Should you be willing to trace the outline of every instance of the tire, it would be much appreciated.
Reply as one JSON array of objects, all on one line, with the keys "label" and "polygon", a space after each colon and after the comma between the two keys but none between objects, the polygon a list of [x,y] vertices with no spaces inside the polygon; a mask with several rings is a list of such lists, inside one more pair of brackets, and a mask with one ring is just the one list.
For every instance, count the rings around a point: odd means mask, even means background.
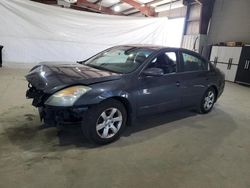
[{"label": "tire", "polygon": [[201,114],[205,114],[210,112],[212,109],[216,100],[216,92],[214,88],[210,87],[205,93],[202,98],[201,103],[200,101],[199,111]]},{"label": "tire", "polygon": [[85,119],[82,124],[82,129],[84,134],[88,140],[97,144],[101,144],[101,145],[110,143],[118,139],[119,139],[120,135],[124,129],[127,119],[127,113],[125,108],[123,104],[117,100],[113,99],[107,99],[99,104],[94,106],[90,108]]}]

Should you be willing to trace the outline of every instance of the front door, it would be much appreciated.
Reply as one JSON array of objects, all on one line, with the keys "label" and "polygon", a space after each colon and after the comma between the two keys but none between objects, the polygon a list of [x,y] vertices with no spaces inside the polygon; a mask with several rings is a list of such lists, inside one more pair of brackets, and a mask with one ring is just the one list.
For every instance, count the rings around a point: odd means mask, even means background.
[{"label": "front door", "polygon": [[153,61],[149,63],[147,67],[143,70],[147,70],[151,68],[157,68],[162,69],[164,75],[158,76],[148,76],[141,74],[139,78],[139,87],[137,101],[137,114],[142,115],[151,113],[155,113],[170,110],[179,107],[181,103],[180,94],[180,84],[179,82],[180,76],[177,72],[177,57],[176,52],[166,51],[168,52],[163,52],[156,57],[155,57]]}]

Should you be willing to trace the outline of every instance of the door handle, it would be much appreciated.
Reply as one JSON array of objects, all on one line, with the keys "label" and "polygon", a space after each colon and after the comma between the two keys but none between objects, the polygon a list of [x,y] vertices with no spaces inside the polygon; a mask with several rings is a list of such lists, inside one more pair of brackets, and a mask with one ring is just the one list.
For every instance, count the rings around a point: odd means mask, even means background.
[{"label": "door handle", "polygon": [[178,80],[176,83],[177,88],[178,87],[180,86],[180,82]]}]

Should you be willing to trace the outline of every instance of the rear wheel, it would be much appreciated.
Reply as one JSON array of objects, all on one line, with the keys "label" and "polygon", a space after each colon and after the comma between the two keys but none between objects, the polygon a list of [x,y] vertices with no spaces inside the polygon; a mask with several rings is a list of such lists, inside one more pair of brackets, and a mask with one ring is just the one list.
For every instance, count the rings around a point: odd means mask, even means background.
[{"label": "rear wheel", "polygon": [[216,100],[216,93],[214,89],[215,88],[209,88],[205,93],[201,101],[199,109],[200,113],[207,113],[211,111],[213,107]]},{"label": "rear wheel", "polygon": [[120,102],[116,100],[112,99],[109,99],[91,108],[88,113],[88,116],[82,126],[83,132],[85,135],[89,140],[98,144],[106,144],[111,142],[119,138],[120,134],[123,130],[125,126],[127,118],[127,114],[124,105]]}]

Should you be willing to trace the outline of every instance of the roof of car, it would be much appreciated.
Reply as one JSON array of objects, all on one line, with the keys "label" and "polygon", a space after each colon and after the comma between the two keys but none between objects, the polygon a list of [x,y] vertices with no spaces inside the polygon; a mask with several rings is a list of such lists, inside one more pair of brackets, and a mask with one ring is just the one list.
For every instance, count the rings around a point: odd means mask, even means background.
[{"label": "roof of car", "polygon": [[173,47],[165,46],[158,45],[142,44],[126,44],[124,45],[118,45],[122,47],[122,46],[127,47],[125,46],[129,47],[142,48],[146,48],[156,50],[166,49],[167,50],[180,50],[184,52],[188,52],[192,54],[195,54],[197,56],[202,57],[200,58],[207,59],[203,57],[203,56],[196,52],[188,49],[182,48]]},{"label": "roof of car", "polygon": [[172,47],[157,45],[143,44],[126,44],[124,45],[118,45],[121,46],[129,46],[139,48],[148,48],[157,50],[169,48],[170,49],[177,49],[175,50],[179,49],[183,49],[181,48]]}]

